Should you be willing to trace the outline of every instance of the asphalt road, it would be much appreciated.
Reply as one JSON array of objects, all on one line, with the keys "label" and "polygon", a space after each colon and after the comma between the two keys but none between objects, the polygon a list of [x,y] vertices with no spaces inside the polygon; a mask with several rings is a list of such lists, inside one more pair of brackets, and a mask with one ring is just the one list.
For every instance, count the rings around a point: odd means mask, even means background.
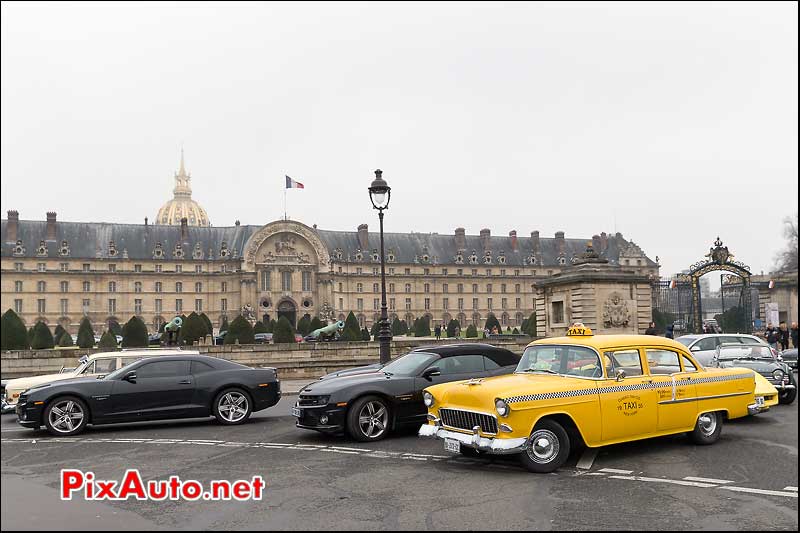
[{"label": "asphalt road", "polygon": [[[327,437],[295,428],[288,411],[295,398],[286,396],[277,406],[256,415],[244,426],[224,427],[205,420],[92,428],[76,439],[54,439],[45,432],[20,428],[12,415],[4,415],[0,424],[2,451],[2,529],[116,530],[121,529],[327,529],[492,529],[797,530],[798,420],[797,404],[775,407],[768,413],[726,423],[719,443],[699,448],[680,435],[602,448],[595,452],[579,449],[564,468],[550,475],[535,475],[523,470],[513,458],[468,459],[444,453],[438,441],[417,438],[415,430],[367,446],[344,438]],[[120,480],[126,468],[139,468],[145,479],[167,480],[172,474],[206,483],[214,479],[238,480],[261,474],[268,483],[262,501],[228,502],[145,501],[97,502],[60,500],[58,474],[63,467],[93,471],[98,479]]]}]

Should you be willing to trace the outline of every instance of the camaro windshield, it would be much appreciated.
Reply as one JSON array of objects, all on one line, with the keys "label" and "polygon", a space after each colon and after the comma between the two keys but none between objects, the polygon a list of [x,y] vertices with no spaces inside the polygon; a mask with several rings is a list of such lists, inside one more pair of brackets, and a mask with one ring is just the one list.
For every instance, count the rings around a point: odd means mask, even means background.
[{"label": "camaro windshield", "polygon": [[582,346],[562,345],[535,345],[527,348],[524,353],[516,370],[519,373],[536,372],[593,377],[602,377],[602,369],[598,355],[594,350]]},{"label": "camaro windshield", "polygon": [[395,375],[409,376],[416,375],[425,366],[436,358],[436,355],[423,352],[412,352],[401,357],[389,363],[380,369],[383,371]]}]

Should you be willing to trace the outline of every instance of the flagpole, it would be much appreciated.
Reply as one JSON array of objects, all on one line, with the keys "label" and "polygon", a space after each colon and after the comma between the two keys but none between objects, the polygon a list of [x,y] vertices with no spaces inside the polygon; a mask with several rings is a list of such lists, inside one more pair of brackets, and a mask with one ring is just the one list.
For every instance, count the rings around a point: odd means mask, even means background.
[{"label": "flagpole", "polygon": [[285,221],[288,220],[286,206],[286,192],[287,188],[285,186],[284,188],[284,219]]}]

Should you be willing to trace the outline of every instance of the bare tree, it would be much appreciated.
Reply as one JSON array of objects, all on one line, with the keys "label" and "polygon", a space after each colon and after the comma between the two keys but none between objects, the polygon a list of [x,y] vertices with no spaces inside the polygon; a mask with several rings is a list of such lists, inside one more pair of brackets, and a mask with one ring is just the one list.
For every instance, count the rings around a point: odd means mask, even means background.
[{"label": "bare tree", "polygon": [[778,271],[787,271],[798,270],[798,215],[796,212],[794,216],[787,216],[784,220],[784,235],[787,240],[786,248],[777,254],[776,259],[776,267]]}]

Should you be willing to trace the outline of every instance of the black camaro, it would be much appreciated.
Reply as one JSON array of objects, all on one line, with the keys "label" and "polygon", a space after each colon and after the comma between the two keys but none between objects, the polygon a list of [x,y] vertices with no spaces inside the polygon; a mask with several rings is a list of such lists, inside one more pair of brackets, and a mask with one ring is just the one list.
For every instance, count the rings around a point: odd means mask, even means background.
[{"label": "black camaro", "polygon": [[20,395],[16,411],[21,426],[38,429],[42,424],[52,434],[60,436],[74,435],[83,431],[87,424],[105,424],[125,422],[214,416],[223,425],[234,425],[244,423],[252,413],[275,405],[280,399],[280,384],[274,368],[251,368],[234,362],[207,356],[188,355],[184,356],[162,356],[140,360],[98,379],[82,378],[59,381],[29,389]]},{"label": "black camaro", "polygon": [[302,389],[292,413],[297,419],[297,427],[328,433],[341,433],[345,431],[358,441],[373,441],[381,439],[397,426],[404,424],[421,424],[425,422],[427,413],[422,396],[423,389],[434,384],[513,373],[521,357],[506,349],[478,343],[465,343],[418,348],[382,366],[375,365],[328,375]]}]

